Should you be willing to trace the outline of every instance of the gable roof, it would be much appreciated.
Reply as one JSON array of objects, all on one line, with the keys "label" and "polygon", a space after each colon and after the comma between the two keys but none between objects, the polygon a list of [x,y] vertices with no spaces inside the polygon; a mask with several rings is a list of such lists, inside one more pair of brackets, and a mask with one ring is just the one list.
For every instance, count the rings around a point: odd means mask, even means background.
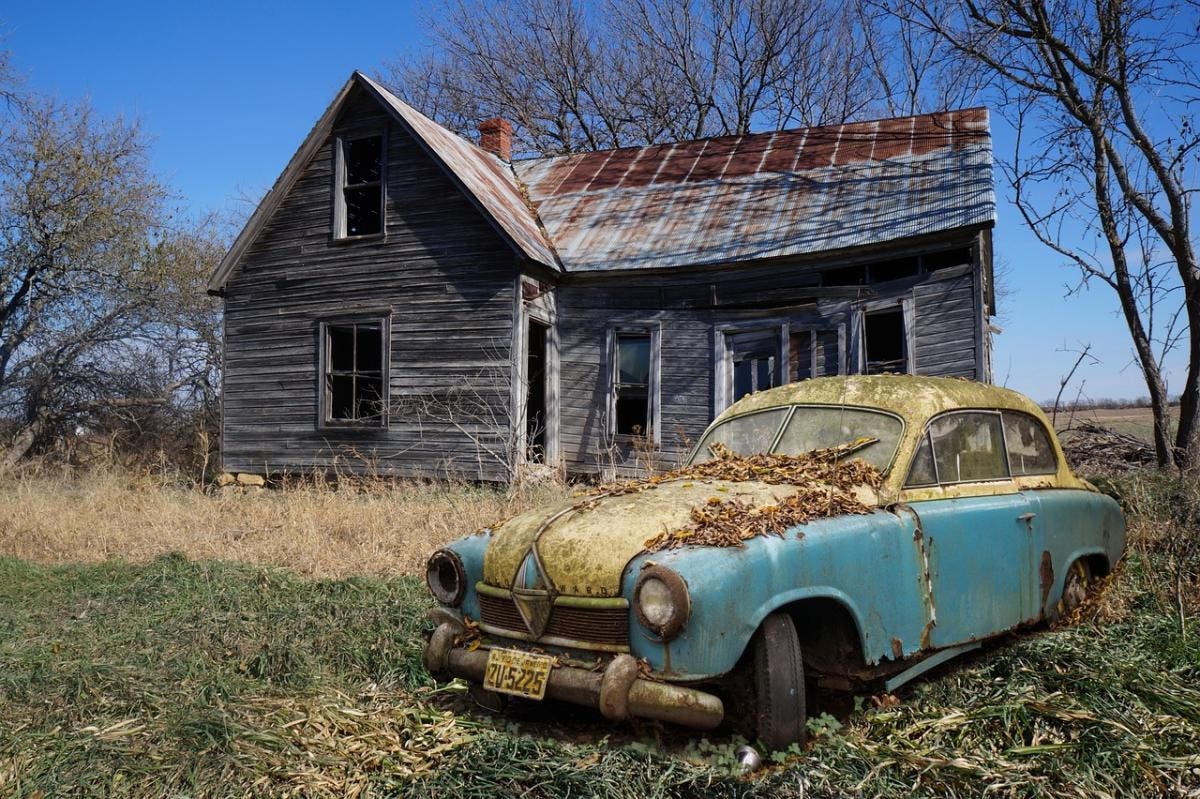
[{"label": "gable roof", "polygon": [[679,267],[808,254],[993,223],[995,212],[988,110],[976,108],[919,116],[611,150],[518,162],[514,165],[567,271]]},{"label": "gable roof", "polygon": [[817,253],[990,224],[996,219],[988,111],[978,108],[864,122],[565,155],[508,164],[416,111],[357,70],[340,90],[238,236],[208,284],[217,293],[327,136],[352,89],[359,85],[377,99],[440,166],[518,255],[558,271],[580,272],[711,265]]},{"label": "gable roof", "polygon": [[518,255],[557,270],[562,267],[527,203],[509,167],[496,157],[440,126],[400,100],[361,72],[355,71],[339,91],[249,219],[209,281],[208,289],[211,294],[221,290],[238,263],[311,159],[330,134],[343,105],[355,86],[361,86],[378,99],[459,187]]}]

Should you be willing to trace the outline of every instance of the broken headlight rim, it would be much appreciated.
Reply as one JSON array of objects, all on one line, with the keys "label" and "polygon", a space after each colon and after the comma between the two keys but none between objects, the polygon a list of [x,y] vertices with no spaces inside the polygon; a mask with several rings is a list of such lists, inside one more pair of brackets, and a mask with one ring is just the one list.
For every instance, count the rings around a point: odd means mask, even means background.
[{"label": "broken headlight rim", "polygon": [[454,551],[447,549],[439,549],[431,555],[427,562],[426,579],[427,585],[431,593],[441,604],[457,608],[462,602],[466,592],[466,574],[461,558]]},{"label": "broken headlight rim", "polygon": [[683,630],[690,616],[690,598],[686,583],[678,573],[664,566],[652,565],[642,571],[634,588],[633,599],[634,610],[640,624],[655,633],[663,640],[671,640]]}]

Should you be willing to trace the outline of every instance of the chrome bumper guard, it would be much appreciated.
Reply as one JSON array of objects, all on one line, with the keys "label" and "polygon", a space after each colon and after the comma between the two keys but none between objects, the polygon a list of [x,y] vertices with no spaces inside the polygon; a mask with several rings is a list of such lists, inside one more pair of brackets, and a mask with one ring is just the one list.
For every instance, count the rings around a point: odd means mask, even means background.
[{"label": "chrome bumper guard", "polygon": [[[546,693],[549,698],[597,708],[609,721],[618,721],[633,717],[654,719],[699,729],[712,729],[719,725],[724,716],[723,703],[718,697],[696,689],[639,678],[638,663],[630,654],[619,654],[600,672],[560,665],[552,670]],[[470,651],[454,642],[465,630],[457,621],[442,621],[430,637],[423,656],[426,669],[435,676],[449,675],[482,684],[489,650],[481,648]]]}]

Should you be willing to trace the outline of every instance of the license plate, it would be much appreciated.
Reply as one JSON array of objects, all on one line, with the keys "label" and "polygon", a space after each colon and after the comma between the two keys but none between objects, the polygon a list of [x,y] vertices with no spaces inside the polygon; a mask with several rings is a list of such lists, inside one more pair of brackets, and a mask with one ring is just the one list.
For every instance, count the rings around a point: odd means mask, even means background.
[{"label": "license plate", "polygon": [[489,654],[484,675],[484,687],[491,690],[537,700],[544,698],[554,658],[547,656],[506,649],[492,649]]}]

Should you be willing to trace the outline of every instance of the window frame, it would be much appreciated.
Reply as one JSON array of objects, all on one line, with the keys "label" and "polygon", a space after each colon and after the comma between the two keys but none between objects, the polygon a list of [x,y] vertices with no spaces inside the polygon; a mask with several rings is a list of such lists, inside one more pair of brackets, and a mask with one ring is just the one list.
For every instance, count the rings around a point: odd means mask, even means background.
[{"label": "window frame", "polygon": [[[630,443],[639,438],[646,439],[657,445],[661,443],[661,409],[660,398],[661,376],[661,324],[654,322],[642,323],[625,323],[609,326],[606,332],[607,366],[607,414],[606,433],[609,440],[615,443]],[[649,336],[649,371],[647,389],[647,417],[648,435],[640,436],[617,432],[617,397],[620,386],[619,351],[619,340],[621,336],[636,336]]]},{"label": "window frame", "polygon": [[[347,129],[335,134],[334,154],[332,241],[339,242],[373,241],[386,238],[387,177],[389,129],[385,128]],[[352,235],[348,234],[348,215],[345,192],[349,189],[372,187],[378,184],[380,192],[380,231],[372,233]],[[347,185],[348,173],[346,156],[349,143],[378,137],[380,141],[380,180]]]},{"label": "window frame", "polygon": [[[927,421],[910,458],[904,481],[901,486],[901,490],[910,490],[946,487],[983,483],[1013,482],[1017,478],[1011,472],[1011,465],[1009,461],[1006,433],[1004,429],[1003,410],[994,408],[960,408],[938,414]],[[943,481],[938,468],[936,449],[931,438],[931,425],[951,415],[978,414],[993,415],[999,418],[1000,424],[1002,453],[1004,466],[1008,473],[1005,477],[954,481]],[[933,464],[935,483],[910,484],[909,480],[917,452],[927,439],[930,446]]]},{"label": "window frame", "polygon": [[[348,316],[332,317],[320,320],[317,325],[318,348],[317,371],[318,406],[317,411],[317,430],[387,430],[390,426],[390,401],[391,315],[388,311]],[[329,378],[332,372],[332,354],[329,342],[329,329],[335,327],[361,326],[378,326],[381,346],[380,370],[382,411],[378,419],[332,419],[332,399]],[[358,375],[357,363],[351,374]]]}]

